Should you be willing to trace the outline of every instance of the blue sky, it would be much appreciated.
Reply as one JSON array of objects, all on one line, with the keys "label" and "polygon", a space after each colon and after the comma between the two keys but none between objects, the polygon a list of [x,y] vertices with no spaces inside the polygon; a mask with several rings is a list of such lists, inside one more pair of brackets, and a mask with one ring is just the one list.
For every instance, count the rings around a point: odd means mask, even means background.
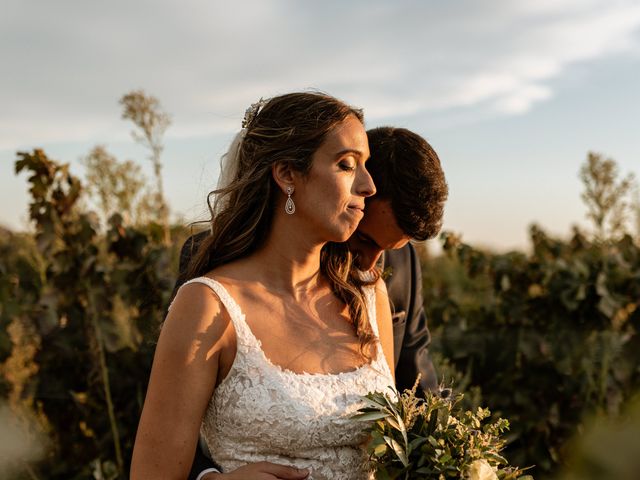
[{"label": "blue sky", "polygon": [[129,125],[120,119],[119,97],[138,87],[158,97],[172,117],[164,155],[164,182],[173,213],[188,222],[205,215],[204,195],[215,185],[219,159],[241,121],[245,108],[260,97],[309,88],[320,89],[364,108],[368,127],[387,124],[407,127],[426,137],[440,155],[451,190],[445,216],[445,228],[460,233],[471,243],[506,248],[527,246],[527,226],[535,221],[554,234],[568,235],[571,223],[585,224],[577,171],[591,149],[615,158],[624,172],[640,172],[640,2],[611,0],[463,1],[260,1],[226,2],[189,0],[181,2],[158,1],[112,2],[4,0],[0,30],[0,223],[15,229],[27,227],[26,179],[12,174],[16,150],[43,147],[50,156],[72,164],[73,171],[83,174],[79,159],[98,143],[122,159],[132,158],[149,170],[144,151],[131,140]]}]

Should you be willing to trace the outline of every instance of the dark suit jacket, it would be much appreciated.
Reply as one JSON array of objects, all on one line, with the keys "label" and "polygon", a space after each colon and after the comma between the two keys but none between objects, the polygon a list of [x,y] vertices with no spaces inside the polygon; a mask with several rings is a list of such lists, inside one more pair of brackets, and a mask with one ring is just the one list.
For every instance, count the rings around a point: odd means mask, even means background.
[{"label": "dark suit jacket", "polygon": [[428,352],[428,346],[430,342],[430,336],[423,304],[421,266],[415,248],[410,243],[401,249],[385,251],[383,258],[383,268],[391,273],[385,280],[392,310],[394,341],[396,388],[401,391],[414,385],[417,375],[421,374],[420,386],[424,390],[435,390],[437,386],[436,374]]},{"label": "dark suit jacket", "polygon": [[[434,390],[437,386],[435,370],[428,354],[428,346],[430,339],[423,303],[421,266],[415,249],[410,243],[401,249],[385,251],[380,266],[389,273],[385,280],[392,310],[393,320],[396,386],[400,390],[412,387],[418,374],[421,374],[420,387],[425,390]],[[197,249],[197,245],[209,232],[201,232],[189,238],[182,247],[180,257],[180,273],[184,272],[192,255]],[[196,453],[189,480],[194,480],[200,472],[213,466],[211,462],[199,447]],[[182,282],[179,277],[174,292]]]}]

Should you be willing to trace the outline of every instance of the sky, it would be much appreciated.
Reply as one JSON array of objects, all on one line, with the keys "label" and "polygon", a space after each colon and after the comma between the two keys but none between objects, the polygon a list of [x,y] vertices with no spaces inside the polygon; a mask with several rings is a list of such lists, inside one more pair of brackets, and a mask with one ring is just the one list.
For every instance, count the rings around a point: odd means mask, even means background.
[{"label": "sky", "polygon": [[443,229],[459,233],[467,243],[500,249],[527,248],[529,224],[536,223],[553,235],[569,236],[572,224],[587,225],[578,172],[590,150],[616,159],[622,173],[640,173],[640,1],[604,0],[348,1],[245,0],[241,2],[140,0],[126,2],[3,0],[0,21],[0,225],[19,230],[28,228],[26,175],[14,176],[15,152],[43,148],[50,157],[71,164],[72,171],[83,176],[82,158],[98,143],[122,160],[133,159],[151,174],[146,152],[131,139],[131,125],[122,120],[118,100],[124,93],[140,88],[157,97],[173,120],[165,136],[163,180],[173,217],[185,222],[206,218],[205,194],[215,186],[220,158],[240,125],[245,109],[259,98],[298,90],[319,89],[364,109],[367,127],[390,125],[408,128],[425,137],[440,156],[450,189]]}]

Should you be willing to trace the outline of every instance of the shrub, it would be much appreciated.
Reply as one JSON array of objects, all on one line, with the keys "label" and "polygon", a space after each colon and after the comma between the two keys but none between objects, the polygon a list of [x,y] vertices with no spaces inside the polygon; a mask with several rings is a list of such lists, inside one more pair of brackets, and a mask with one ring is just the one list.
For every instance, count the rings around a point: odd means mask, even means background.
[{"label": "shrub", "polygon": [[566,458],[565,443],[578,430],[585,415],[595,413],[615,414],[640,385],[640,338],[637,334],[640,316],[640,249],[629,236],[610,242],[590,242],[577,231],[569,242],[555,241],[534,225],[531,230],[532,252],[528,254],[517,252],[493,254],[474,249],[450,234],[442,235],[446,256],[430,260],[424,267],[425,303],[433,335],[432,350],[437,358],[446,358],[445,370],[466,379],[466,385],[476,393],[475,397],[498,415],[509,418],[512,426],[506,455],[514,464],[538,466],[533,475],[537,478],[550,473]]}]

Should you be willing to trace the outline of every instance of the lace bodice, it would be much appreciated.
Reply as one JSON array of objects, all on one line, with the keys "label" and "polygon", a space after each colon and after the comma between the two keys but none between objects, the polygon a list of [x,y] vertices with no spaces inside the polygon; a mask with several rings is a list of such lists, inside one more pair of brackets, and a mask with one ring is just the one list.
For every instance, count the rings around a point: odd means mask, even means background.
[{"label": "lace bodice", "polygon": [[[378,341],[374,360],[354,370],[336,374],[324,374],[294,373],[271,363],[262,350],[261,343],[252,333],[239,306],[220,283],[208,277],[200,277],[189,281],[206,284],[215,292],[228,312],[237,336],[237,349],[235,359],[229,373],[215,390],[202,422],[201,432],[215,461],[227,472],[249,463],[267,461],[304,468],[311,467],[313,480],[334,479],[362,479],[369,478],[365,465],[366,455],[363,448],[367,438],[364,430],[367,425],[349,418],[363,405],[359,397],[371,391],[384,391],[394,382]],[[375,314],[375,291],[372,287],[364,287],[371,326],[376,336],[378,332]]]}]

